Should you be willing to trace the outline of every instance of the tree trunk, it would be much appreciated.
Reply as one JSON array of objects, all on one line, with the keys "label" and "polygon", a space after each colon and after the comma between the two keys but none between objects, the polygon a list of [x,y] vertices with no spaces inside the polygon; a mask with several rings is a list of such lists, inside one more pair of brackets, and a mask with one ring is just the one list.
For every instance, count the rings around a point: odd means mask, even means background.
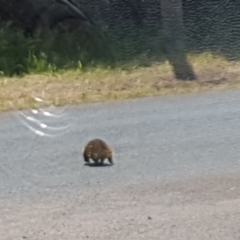
[{"label": "tree trunk", "polygon": [[182,0],[161,0],[162,20],[163,24],[164,42],[166,44],[167,56],[168,59],[173,68],[174,73],[176,78],[180,80],[195,80],[196,78],[192,66],[188,63],[185,45],[185,40],[184,27],[182,9]]}]

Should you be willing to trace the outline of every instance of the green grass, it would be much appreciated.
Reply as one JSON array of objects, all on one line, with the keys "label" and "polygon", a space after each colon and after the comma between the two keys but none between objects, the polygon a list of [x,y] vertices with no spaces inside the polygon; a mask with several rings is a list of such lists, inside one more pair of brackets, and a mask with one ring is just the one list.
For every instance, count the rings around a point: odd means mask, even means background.
[{"label": "green grass", "polygon": [[40,73],[54,73],[60,70],[79,69],[83,70],[85,67],[94,66],[99,64],[112,66],[114,56],[111,51],[111,49],[106,39],[98,36],[92,36],[87,32],[78,32],[70,34],[66,32],[60,34],[56,32],[50,33],[44,33],[38,32],[32,37],[25,37],[19,29],[14,31],[8,26],[0,29],[0,76],[22,76],[27,74]]}]

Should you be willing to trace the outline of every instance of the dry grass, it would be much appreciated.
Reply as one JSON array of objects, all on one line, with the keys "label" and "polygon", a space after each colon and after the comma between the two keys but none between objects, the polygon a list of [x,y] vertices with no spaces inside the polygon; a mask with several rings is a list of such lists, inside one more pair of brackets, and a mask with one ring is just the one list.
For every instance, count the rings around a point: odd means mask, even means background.
[{"label": "dry grass", "polygon": [[[32,97],[41,97],[50,102],[43,105],[53,104],[58,106],[66,104],[75,104],[85,102],[91,102],[120,99],[137,98],[135,97],[151,96],[201,91],[212,89],[227,89],[225,88],[240,86],[240,62],[229,62],[220,57],[216,57],[210,54],[202,54],[189,56],[189,60],[193,66],[198,79],[197,81],[177,81],[173,76],[171,68],[167,62],[162,64],[157,64],[146,67],[138,67],[127,70],[120,69],[110,70],[97,69],[87,72],[65,72],[61,74],[53,75],[44,74],[40,75],[31,75],[20,78],[0,78],[0,85],[1,89],[0,96],[0,111],[4,111],[12,109],[22,109],[28,107],[36,107],[41,105],[36,103]],[[43,97],[42,92],[46,95]]]}]

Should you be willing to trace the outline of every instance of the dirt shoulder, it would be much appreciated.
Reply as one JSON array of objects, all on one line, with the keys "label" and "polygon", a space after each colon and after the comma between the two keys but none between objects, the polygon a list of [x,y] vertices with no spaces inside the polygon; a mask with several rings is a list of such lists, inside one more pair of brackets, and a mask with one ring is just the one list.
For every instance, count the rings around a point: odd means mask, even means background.
[{"label": "dirt shoulder", "polygon": [[109,240],[116,239],[120,240],[145,239],[163,240],[176,239],[193,239],[197,240],[214,239],[227,239],[232,240],[239,239],[240,235],[240,201],[239,197],[240,191],[239,184],[240,180],[239,173],[236,174],[208,177],[163,183],[148,183],[141,185],[130,186],[126,188],[118,189],[108,189],[98,190],[68,194],[64,196],[52,196],[32,202],[28,200],[24,201],[23,199],[18,203],[9,201],[7,202],[1,202],[1,217],[0,232],[2,240],[29,239],[33,240],[40,239],[52,240],[57,239],[61,240],[70,239],[100,239]]}]

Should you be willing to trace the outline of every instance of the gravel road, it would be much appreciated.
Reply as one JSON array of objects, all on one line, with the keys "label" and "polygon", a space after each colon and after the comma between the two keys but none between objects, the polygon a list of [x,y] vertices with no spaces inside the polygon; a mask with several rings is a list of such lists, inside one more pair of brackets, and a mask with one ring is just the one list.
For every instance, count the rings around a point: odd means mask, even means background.
[{"label": "gravel road", "polygon": [[[62,135],[55,135],[52,129],[45,129],[56,137],[39,137],[25,126],[19,112],[3,113],[0,117],[0,148],[1,152],[0,179],[0,235],[2,240],[29,239],[60,240],[99,239],[110,240],[117,239],[121,240],[154,239],[158,240],[183,239],[205,240],[207,239],[236,240],[240,239],[240,122],[240,95],[239,90],[147,98],[109,103],[100,103],[66,107],[62,118],[44,117],[37,118],[51,127],[71,125]],[[87,141],[96,137],[103,138],[114,148],[114,166],[94,167],[85,166],[80,152]],[[24,114],[31,114],[25,110]]]}]

